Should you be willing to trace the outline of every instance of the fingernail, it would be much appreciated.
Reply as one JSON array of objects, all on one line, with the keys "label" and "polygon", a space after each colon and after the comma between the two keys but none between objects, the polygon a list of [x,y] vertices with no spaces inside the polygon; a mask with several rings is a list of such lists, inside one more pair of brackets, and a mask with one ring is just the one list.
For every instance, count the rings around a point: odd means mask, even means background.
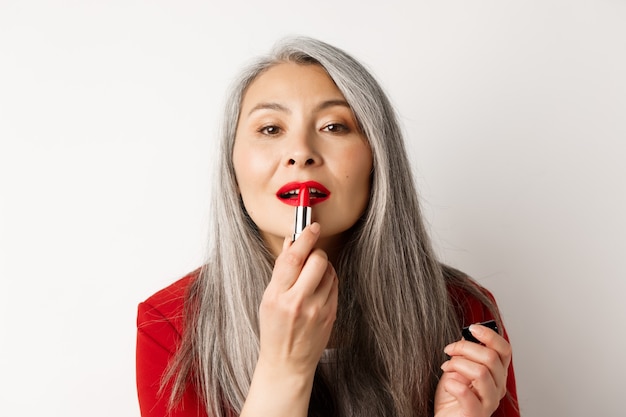
[{"label": "fingernail", "polygon": [[484,330],[482,326],[474,324],[473,324],[469,326],[469,329],[472,334],[478,336],[480,336],[484,334]]},{"label": "fingernail", "polygon": [[449,365],[449,361],[445,361],[440,367],[444,372],[448,367]]},{"label": "fingernail", "polygon": [[447,345],[444,349],[444,353],[447,353],[445,354],[450,355],[453,349],[452,350],[452,345]]},{"label": "fingernail", "polygon": [[320,230],[320,226],[319,223],[315,222],[309,226],[311,232],[315,234],[318,234]]}]

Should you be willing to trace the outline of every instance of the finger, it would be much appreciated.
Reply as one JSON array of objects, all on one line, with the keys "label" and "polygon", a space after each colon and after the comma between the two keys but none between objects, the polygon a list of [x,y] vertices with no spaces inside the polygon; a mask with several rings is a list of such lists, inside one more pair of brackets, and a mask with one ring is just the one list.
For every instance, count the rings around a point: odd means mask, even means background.
[{"label": "finger", "polygon": [[292,242],[291,237],[285,237],[283,244],[281,253],[284,252],[291,246]]},{"label": "finger", "polygon": [[338,306],[338,298],[339,286],[337,277],[335,275],[332,280],[331,287],[324,305],[325,313],[325,317],[327,317],[328,323],[332,326],[335,321],[337,316]]},{"label": "finger", "polygon": [[463,357],[475,363],[481,364],[487,367],[491,372],[496,380],[500,380],[497,376],[506,372],[506,368],[503,364],[499,353],[490,347],[481,345],[465,340],[461,340],[448,345],[444,350],[444,352],[453,358],[458,357]]},{"label": "finger", "polygon": [[473,362],[462,357],[455,357],[442,366],[445,372],[457,376],[455,379],[460,383],[464,383],[470,390],[474,392],[485,410],[495,410],[506,391],[503,392],[498,386],[497,381],[494,380],[489,370],[483,365]]},{"label": "finger", "polygon": [[[298,292],[304,295],[313,295],[322,284],[328,268],[329,263],[327,253],[320,249],[314,249],[308,256],[301,270],[298,278],[291,288],[291,290]],[[298,239],[302,238],[302,234]]]},{"label": "finger", "polygon": [[468,386],[471,384],[471,380],[459,373],[454,371],[452,365],[450,361],[446,361],[440,367],[449,378],[452,378]]},{"label": "finger", "polygon": [[339,281],[337,275],[335,274],[332,287],[328,297],[326,303],[332,305],[334,310],[333,314],[336,315],[337,310],[338,306],[339,284]]},{"label": "finger", "polygon": [[457,356],[452,358],[441,366],[445,372],[454,372],[458,374],[472,385],[476,387],[481,387],[483,392],[490,390],[497,391],[497,382],[494,378],[490,369],[483,364],[472,361],[464,357]]},{"label": "finger", "polygon": [[494,349],[465,340],[462,340],[447,346],[443,351],[452,357],[449,362],[456,365],[455,370],[471,380],[476,380],[486,377],[488,373],[490,378],[503,396],[506,391],[506,381],[508,370],[502,362],[499,354]]},{"label": "finger", "polygon": [[315,294],[319,297],[323,304],[327,304],[331,296],[332,291],[334,286],[338,284],[336,272],[334,268],[330,262],[327,263],[327,268],[322,279],[315,292]]},{"label": "finger", "polygon": [[[489,328],[478,324],[474,324],[469,327],[472,334],[483,344],[475,343],[464,339],[453,343],[446,347],[444,351],[450,355],[470,355],[480,361],[484,361],[489,360],[493,357],[493,353],[485,353],[491,351],[497,353],[497,358],[505,368],[509,366],[511,359],[511,347],[508,341],[501,336],[496,332]],[[481,359],[481,354],[486,354],[490,357]]]},{"label": "finger", "polygon": [[276,260],[271,284],[279,286],[282,290],[287,290],[293,286],[297,279],[311,251],[319,236],[320,227],[318,223],[313,223],[304,230],[298,239],[294,242],[289,244],[283,242],[283,250]]},{"label": "finger", "polygon": [[482,415],[483,408],[481,404],[480,400],[470,386],[452,377],[451,374],[444,373],[440,383],[443,385],[443,389],[455,398],[459,404],[463,415]]},{"label": "finger", "polygon": [[487,347],[492,349],[498,353],[502,364],[507,369],[510,363],[512,354],[511,350],[511,346],[509,342],[496,332],[485,326],[478,324],[472,324],[469,328],[471,334]]},{"label": "finger", "polygon": [[318,298],[321,306],[320,313],[320,317],[325,319],[323,320],[331,326],[335,322],[337,313],[338,303],[338,293],[339,289],[338,280],[334,271],[332,268],[332,273],[325,276],[324,280],[324,284],[321,284],[316,295]]}]

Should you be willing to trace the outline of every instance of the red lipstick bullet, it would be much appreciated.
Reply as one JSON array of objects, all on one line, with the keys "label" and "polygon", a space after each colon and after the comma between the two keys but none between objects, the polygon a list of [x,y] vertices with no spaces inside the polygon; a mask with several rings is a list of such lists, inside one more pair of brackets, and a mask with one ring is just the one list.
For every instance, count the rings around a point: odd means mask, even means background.
[{"label": "red lipstick bullet", "polygon": [[310,207],[310,199],[309,188],[305,185],[304,185],[300,187],[299,192],[299,206],[306,207]]},{"label": "red lipstick bullet", "polygon": [[310,206],[310,198],[309,189],[307,185],[302,185],[299,190],[299,203],[295,211],[295,215],[294,232],[292,238],[292,242],[296,240],[307,226],[311,224],[311,214],[312,210]]}]

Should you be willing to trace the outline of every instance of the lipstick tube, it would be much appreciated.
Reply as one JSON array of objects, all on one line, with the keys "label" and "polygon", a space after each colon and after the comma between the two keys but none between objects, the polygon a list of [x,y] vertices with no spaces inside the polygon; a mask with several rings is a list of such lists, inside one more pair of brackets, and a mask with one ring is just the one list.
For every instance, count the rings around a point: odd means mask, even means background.
[{"label": "lipstick tube", "polygon": [[310,202],[309,189],[307,186],[302,186],[299,190],[299,203],[295,210],[295,215],[294,232],[292,238],[293,243],[300,235],[305,228],[311,224],[311,216],[312,210],[310,206]]}]

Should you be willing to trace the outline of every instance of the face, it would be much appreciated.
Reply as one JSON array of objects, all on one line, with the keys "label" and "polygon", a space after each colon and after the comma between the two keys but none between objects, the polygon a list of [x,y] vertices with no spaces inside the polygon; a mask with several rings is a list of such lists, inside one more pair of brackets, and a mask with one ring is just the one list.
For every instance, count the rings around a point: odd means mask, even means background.
[{"label": "face", "polygon": [[276,256],[280,253],[285,237],[293,234],[295,206],[299,203],[297,193],[302,186],[309,188],[312,220],[320,223],[322,232],[317,246],[330,252],[337,251],[346,231],[354,225],[363,213],[369,200],[372,154],[366,138],[360,131],[353,113],[339,89],[321,66],[281,63],[265,71],[252,82],[243,97],[232,157],[239,190],[246,210],[259,229],[267,245]]}]

